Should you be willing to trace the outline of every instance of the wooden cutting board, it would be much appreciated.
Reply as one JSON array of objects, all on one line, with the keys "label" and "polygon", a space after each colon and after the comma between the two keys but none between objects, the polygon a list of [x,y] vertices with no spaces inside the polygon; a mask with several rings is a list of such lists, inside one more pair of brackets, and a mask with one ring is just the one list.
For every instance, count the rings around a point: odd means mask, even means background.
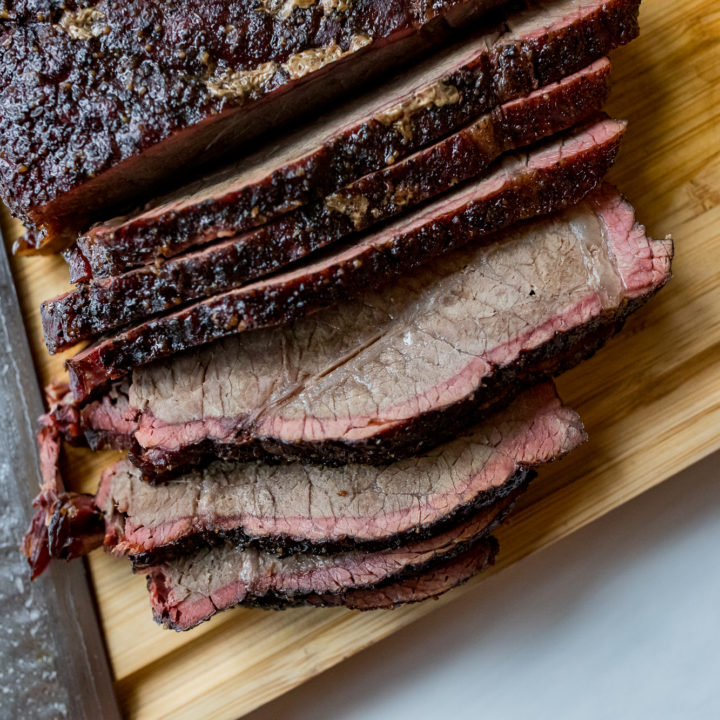
[{"label": "wooden cutting board", "polygon": [[[609,112],[630,121],[628,134],[612,178],[629,197],[654,237],[672,233],[677,243],[673,282],[627,325],[625,332],[592,360],[561,378],[558,383],[563,399],[581,413],[591,441],[562,462],[544,471],[507,527],[499,535],[502,550],[494,572],[575,531],[720,447],[720,4],[713,0],[645,0],[641,15],[642,37],[613,55],[615,81]],[[144,578],[131,576],[127,563],[97,553],[88,561],[121,706],[127,718],[237,718],[438,607],[432,602],[394,611],[363,614],[341,610],[298,609],[282,613],[242,610],[228,611],[190,633],[176,634],[157,627],[151,619]],[[14,271],[39,375],[44,384],[61,371],[63,356],[49,357],[42,347],[37,308],[41,300],[61,292],[67,284],[67,269],[59,258],[15,258]],[[70,476],[73,487],[93,492],[101,470],[116,454],[91,455],[87,450],[70,452]],[[439,600],[444,605],[463,592],[482,592],[479,579]],[[20,228],[4,217],[4,228],[11,241]]]}]

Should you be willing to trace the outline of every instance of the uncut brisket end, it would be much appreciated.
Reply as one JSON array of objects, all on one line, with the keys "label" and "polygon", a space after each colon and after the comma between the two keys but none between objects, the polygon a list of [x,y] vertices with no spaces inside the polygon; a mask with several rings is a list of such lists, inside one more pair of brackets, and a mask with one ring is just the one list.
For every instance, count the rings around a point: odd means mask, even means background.
[{"label": "uncut brisket end", "polygon": [[218,176],[177,192],[146,212],[100,224],[80,239],[68,256],[73,282],[117,274],[137,265],[173,255],[194,244],[238,233],[314,199],[318,199],[371,172],[377,171],[463,127],[499,104],[524,95],[580,70],[636,36],[639,0],[558,0],[530,5],[526,11],[509,15],[498,29],[484,37],[467,40],[313,125],[310,130],[303,130]]},{"label": "uncut brisket end", "polygon": [[317,607],[344,607],[357,610],[390,610],[404,605],[438,597],[450,590],[463,584],[493,564],[498,550],[497,540],[492,536],[481,540],[475,545],[452,559],[443,561],[422,573],[399,580],[390,580],[370,588],[361,588],[345,590],[338,593],[321,595],[313,594],[291,598],[275,597],[270,593],[262,597],[246,598],[241,605],[247,607],[277,610],[306,605]]},{"label": "uncut brisket end", "polygon": [[240,334],[209,347],[136,370],[129,385],[80,408],[81,425],[92,440],[134,446],[134,461],[149,475],[157,476],[216,458],[233,459],[270,455],[323,461],[382,462],[441,443],[529,385],[572,367],[597,349],[620,328],[625,317],[658,291],[670,277],[672,242],[651,240],[636,221],[632,207],[609,185],[563,213],[516,228],[490,246],[456,251],[436,260],[432,268],[400,277],[391,288],[340,304],[285,327]]},{"label": "uncut brisket end", "polygon": [[603,59],[576,74],[499,107],[454,135],[389,167],[360,179],[321,201],[305,206],[242,236],[150,266],[145,266],[116,277],[93,280],[73,291],[43,303],[41,311],[46,346],[52,353],[187,302],[217,294],[269,273],[331,243],[383,221],[450,189],[453,185],[481,174],[501,154],[563,131],[599,111],[606,96],[610,69],[609,61]]},{"label": "uncut brisket end", "polygon": [[156,621],[176,630],[190,629],[219,612],[248,601],[269,596],[274,604],[283,599],[291,603],[310,594],[332,595],[352,589],[373,589],[377,584],[393,583],[423,573],[468,551],[488,535],[514,503],[515,496],[511,496],[462,523],[428,539],[410,541],[407,545],[370,552],[355,550],[329,555],[300,554],[281,557],[251,548],[238,548],[228,542],[216,547],[204,548],[149,569],[148,584],[153,614]]},{"label": "uncut brisket end", "polygon": [[203,300],[170,314],[156,317],[100,340],[67,361],[71,388],[77,400],[83,400],[100,387],[141,365],[230,335],[286,323],[390,281],[447,252],[470,243],[486,242],[491,233],[523,220],[575,204],[599,183],[613,162],[625,125],[608,119],[600,119],[529,152],[509,156],[498,169],[483,180],[461,188],[385,228],[348,245],[265,280]]},{"label": "uncut brisket end", "polygon": [[131,555],[136,566],[150,565],[208,543],[227,540],[236,545],[252,545],[269,551],[326,553],[351,548],[368,550],[394,547],[435,534],[450,523],[458,523],[512,493],[527,482],[528,470],[563,456],[585,439],[578,415],[562,406],[551,383],[526,391],[509,406],[467,434],[420,457],[415,457],[380,468],[364,465],[325,467],[294,464],[268,465],[256,463],[216,464],[160,486],[145,482],[140,471],[125,459],[106,471],[97,494],[97,506],[105,513],[106,531],[105,547],[116,554]]},{"label": "uncut brisket end", "polygon": [[291,121],[409,57],[413,57],[445,39],[450,25],[462,24],[497,4],[498,0],[403,0],[390,4],[373,0],[343,4],[263,2],[252,0],[137,0],[131,3],[100,0],[92,8],[57,7],[45,17],[1,24],[3,56],[0,72],[0,192],[11,210],[23,219],[54,234],[62,233],[64,222],[77,226],[90,217],[183,177],[282,122]]}]

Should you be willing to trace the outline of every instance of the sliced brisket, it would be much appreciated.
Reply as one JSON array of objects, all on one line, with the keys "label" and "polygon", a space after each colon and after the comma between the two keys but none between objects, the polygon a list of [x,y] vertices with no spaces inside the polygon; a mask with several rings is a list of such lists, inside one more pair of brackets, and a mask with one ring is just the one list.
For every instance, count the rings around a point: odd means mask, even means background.
[{"label": "sliced brisket", "polygon": [[317,607],[341,607],[358,610],[389,610],[404,605],[438,597],[448,591],[463,584],[482,571],[493,564],[498,550],[497,540],[492,536],[482,540],[453,559],[445,561],[422,573],[397,581],[393,580],[368,588],[350,589],[336,593],[323,595],[311,594],[290,599],[274,596],[270,593],[262,597],[246,598],[241,605],[248,607],[278,610],[305,605]]},{"label": "sliced brisket", "polygon": [[[394,609],[399,606],[438,597],[448,591],[463,584],[492,564],[497,553],[498,547],[496,540],[491,536],[453,559],[441,564],[425,573],[396,582],[390,582],[374,588],[346,590],[336,594],[316,595],[309,595],[296,600],[294,604],[304,604],[320,607],[335,607],[342,606],[349,609],[362,610]],[[288,602],[276,606],[285,608]]]},{"label": "sliced brisket", "polygon": [[[57,416],[51,413],[41,418],[41,427],[37,436],[39,449],[42,484],[39,493],[33,501],[34,511],[30,525],[23,538],[21,551],[27,559],[31,570],[31,580],[44,572],[52,558],[68,560],[81,557],[102,544],[105,533],[105,521],[97,509],[94,496],[65,491],[59,468],[62,434],[57,421]],[[62,413],[58,405],[55,410]]]},{"label": "sliced brisket", "polygon": [[555,0],[526,4],[526,11],[511,15],[498,28],[484,36],[469,39],[331,115],[215,177],[178,191],[146,212],[99,225],[80,240],[70,256],[73,281],[110,275],[177,253],[191,245],[237,234],[304,203],[323,197],[366,174],[378,170],[455,131],[502,102],[525,95],[584,67],[636,36],[639,0]]},{"label": "sliced brisket", "polygon": [[83,400],[100,387],[139,366],[216,339],[254,329],[283,324],[387,282],[452,249],[485,241],[491,233],[514,223],[575,204],[599,183],[614,159],[625,125],[616,121],[600,119],[590,125],[560,137],[530,152],[511,156],[495,171],[482,181],[460,189],[376,233],[268,279],[203,300],[170,314],[156,317],[100,340],[67,361],[71,388],[77,400]]},{"label": "sliced brisket", "polygon": [[164,485],[153,486],[143,481],[140,471],[125,459],[105,473],[97,494],[97,504],[106,516],[106,548],[117,554],[132,555],[135,567],[159,563],[173,556],[216,541],[229,541],[235,546],[250,544],[271,552],[336,552],[343,549],[384,549],[434,535],[445,527],[462,521],[525,485],[529,470],[568,453],[585,438],[578,415],[561,405],[551,383],[527,391],[507,407],[467,435],[425,454],[380,468],[364,465],[349,465],[333,468],[300,465],[228,464],[217,463]]},{"label": "sliced brisket", "polygon": [[440,443],[528,385],[566,369],[590,355],[621,327],[623,320],[663,286],[670,276],[672,242],[650,240],[635,219],[633,209],[611,188],[606,186],[574,209],[515,229],[493,245],[457,251],[437,260],[432,269],[403,276],[390,288],[318,313],[289,326],[241,334],[205,348],[133,372],[132,382],[79,409],[79,423],[96,443],[134,445],[135,461],[149,474],[157,475],[213,458],[246,458],[252,454],[362,462],[383,461]]},{"label": "sliced brisket", "polygon": [[399,582],[408,577],[421,574],[470,550],[487,536],[498,523],[515,500],[512,496],[432,538],[421,540],[411,540],[407,545],[373,552],[354,550],[330,555],[300,554],[281,557],[250,548],[238,548],[228,542],[213,548],[204,548],[150,569],[148,579],[153,616],[157,622],[176,630],[187,630],[210,618],[218,612],[245,602],[251,603],[266,598],[274,603],[301,600],[308,595],[334,595],[352,589],[374,589],[375,585]]},{"label": "sliced brisket", "polygon": [[95,280],[42,305],[41,312],[46,344],[51,353],[201,297],[210,297],[264,275],[344,237],[382,221],[448,190],[454,185],[483,173],[500,154],[568,129],[599,110],[605,98],[611,64],[604,59],[558,83],[540,89],[526,97],[504,104],[452,136],[387,168],[363,177],[320,201],[301,208],[240,237],[154,265],[145,266],[119,276]]},{"label": "sliced brisket", "polygon": [[393,66],[446,40],[450,25],[461,25],[498,4],[499,0],[402,0],[391,4],[378,0],[350,3],[235,0],[140,0],[131,3],[100,0],[93,6],[79,9],[58,4],[53,12],[24,22],[8,23],[1,26],[3,61],[0,65],[0,191],[11,209],[22,218],[53,233],[62,232],[64,222],[75,225],[130,198],[137,198],[162,183],[188,177],[194,167],[218,158],[281,123],[291,121]]}]

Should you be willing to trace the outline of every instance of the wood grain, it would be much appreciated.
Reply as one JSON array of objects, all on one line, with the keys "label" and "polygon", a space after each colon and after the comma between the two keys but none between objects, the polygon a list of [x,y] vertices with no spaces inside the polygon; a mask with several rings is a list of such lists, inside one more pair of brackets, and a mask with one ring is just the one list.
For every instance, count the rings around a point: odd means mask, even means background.
[{"label": "wood grain", "polygon": [[[562,397],[582,414],[591,439],[583,448],[544,472],[501,535],[501,555],[493,573],[571,533],[720,447],[720,32],[720,6],[711,0],[670,3],[665,0],[645,0],[641,14],[642,38],[613,55],[615,80],[609,111],[630,121],[628,135],[612,178],[629,197],[655,237],[672,232],[676,241],[675,278],[654,302],[629,322],[625,332],[592,360],[558,380]],[[433,610],[435,603],[376,613],[302,609],[279,613],[240,610],[224,613],[191,633],[175,634],[157,628],[151,620],[143,578],[130,576],[127,565],[96,552],[89,562],[122,708],[128,718],[236,718]],[[63,356],[51,358],[42,349],[37,308],[41,300],[62,291],[68,279],[64,263],[56,258],[18,258],[14,269],[39,376],[45,382],[61,371]],[[69,476],[74,487],[91,491],[111,457],[75,450],[69,454]],[[444,605],[481,582],[482,577],[437,601]]]}]

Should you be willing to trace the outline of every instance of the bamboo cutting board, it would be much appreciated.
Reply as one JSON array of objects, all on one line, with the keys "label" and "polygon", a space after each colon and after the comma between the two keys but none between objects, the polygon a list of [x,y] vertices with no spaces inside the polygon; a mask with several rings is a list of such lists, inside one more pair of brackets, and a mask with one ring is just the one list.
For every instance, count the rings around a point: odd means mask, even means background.
[{"label": "bamboo cutting board", "polygon": [[[614,88],[609,111],[631,123],[612,178],[635,204],[639,216],[656,238],[672,232],[677,243],[673,282],[627,325],[625,332],[592,360],[561,378],[558,383],[562,398],[581,413],[591,441],[564,461],[544,470],[508,526],[499,533],[501,553],[493,573],[576,530],[720,447],[720,4],[714,0],[644,0],[641,16],[642,38],[614,54]],[[88,561],[121,706],[127,718],[237,718],[438,607],[432,602],[394,611],[361,614],[342,610],[297,609],[281,613],[241,610],[224,613],[190,633],[177,634],[160,629],[152,622],[143,578],[130,575],[127,563],[97,553]],[[49,358],[42,347],[37,308],[41,300],[63,291],[68,272],[59,258],[15,258],[14,272],[39,375],[45,384],[60,371],[64,357]],[[116,455],[73,450],[69,454],[71,484],[77,489],[94,491],[100,472]],[[482,592],[479,579],[439,600],[443,605],[464,592]],[[12,240],[20,228],[4,218],[6,235]]]}]

